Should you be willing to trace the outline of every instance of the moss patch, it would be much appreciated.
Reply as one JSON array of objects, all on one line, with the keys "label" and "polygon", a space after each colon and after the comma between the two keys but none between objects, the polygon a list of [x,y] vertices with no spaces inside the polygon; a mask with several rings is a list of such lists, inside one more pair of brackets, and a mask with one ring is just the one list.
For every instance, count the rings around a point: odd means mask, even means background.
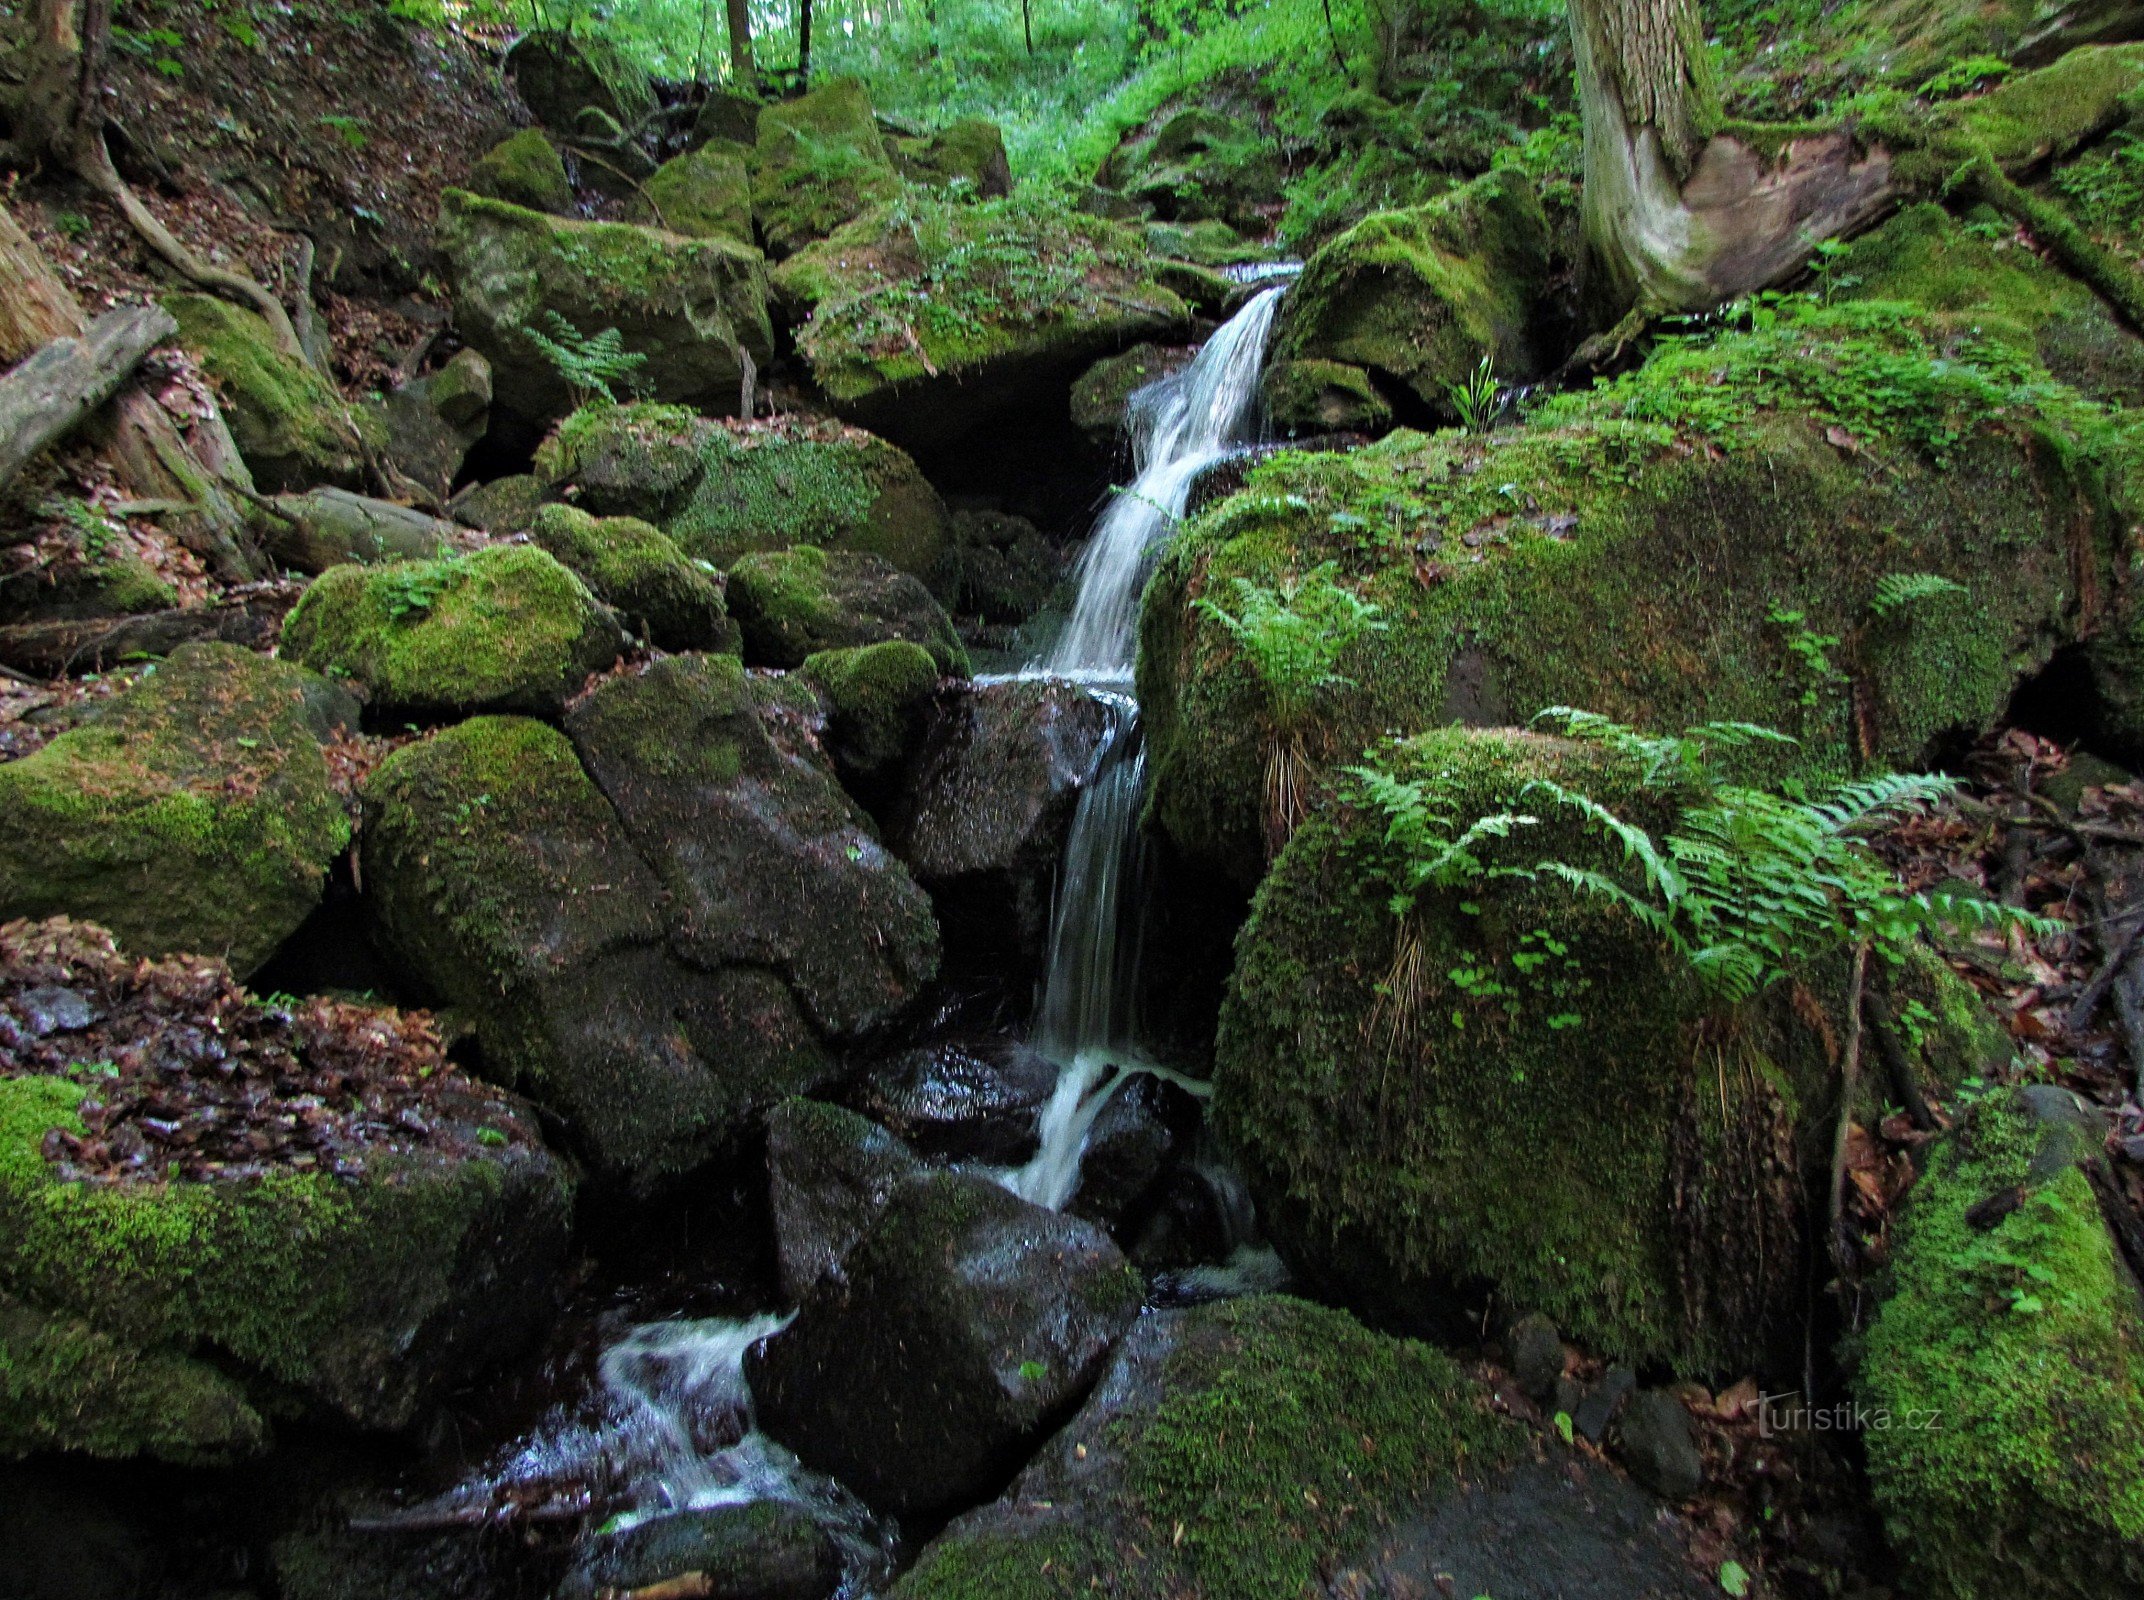
[{"label": "moss patch", "polygon": [[748,153],[744,148],[717,141],[666,162],[648,181],[643,192],[658,225],[689,237],[728,237],[750,245],[753,239]]},{"label": "moss patch", "polygon": [[600,598],[617,608],[658,647],[669,650],[710,649],[736,651],[738,632],[728,618],[722,589],[711,566],[688,558],[667,535],[645,522],[629,518],[599,519],[575,508],[557,504],[544,506],[534,517],[533,541],[581,576]]},{"label": "moss patch", "polygon": [[522,130],[493,149],[471,168],[467,187],[477,195],[537,211],[559,215],[571,215],[575,196],[561,156],[540,129]]},{"label": "moss patch", "polygon": [[828,552],[808,544],[746,556],[732,568],[730,599],[745,636],[746,654],[755,664],[789,668],[822,651],[902,640],[923,646],[943,674],[967,676],[968,658],[949,617],[920,582],[873,556],[852,552]]},{"label": "moss patch", "polygon": [[827,236],[874,203],[888,198],[901,187],[880,135],[866,89],[856,79],[839,78],[797,99],[770,105],[759,111],[753,164],[752,201],[754,212],[770,252],[779,259]]},{"label": "moss patch", "polygon": [[806,658],[802,671],[825,692],[831,708],[837,758],[849,769],[868,774],[888,769],[906,753],[920,728],[923,713],[937,687],[941,669],[928,651],[909,641],[890,641],[870,646],[821,652]]}]

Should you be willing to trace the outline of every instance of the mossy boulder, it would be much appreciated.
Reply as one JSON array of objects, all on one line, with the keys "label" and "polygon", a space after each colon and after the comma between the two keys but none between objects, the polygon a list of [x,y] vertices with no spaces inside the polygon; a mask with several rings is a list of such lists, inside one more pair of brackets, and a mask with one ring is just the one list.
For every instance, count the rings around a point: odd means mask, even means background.
[{"label": "mossy boulder", "polygon": [[1140,341],[1187,337],[1192,310],[1134,229],[1064,209],[1059,202],[1026,196],[962,205],[915,193],[895,208],[879,207],[780,265],[774,285],[805,322],[797,346],[813,379],[839,414],[910,447],[947,444],[986,421],[1047,406],[1094,359]]},{"label": "mossy boulder", "polygon": [[605,682],[571,713],[566,726],[584,762],[662,886],[673,949],[701,969],[779,974],[814,1025],[828,1037],[858,1037],[890,1021],[937,974],[938,930],[929,900],[879,842],[869,819],[845,794],[824,764],[788,752],[769,734],[741,664],[732,656],[678,656]]},{"label": "mossy boulder", "polygon": [[1348,432],[1380,433],[1392,425],[1393,411],[1365,369],[1336,361],[1313,359],[1272,362],[1261,377],[1261,397],[1271,427],[1286,437]]},{"label": "mossy boulder", "polygon": [[1415,209],[1373,214],[1315,252],[1281,304],[1272,350],[1277,361],[1325,360],[1357,366],[1406,387],[1425,407],[1449,420],[1455,417],[1448,389],[1466,379],[1486,354],[1499,377],[1509,382],[1539,375],[1546,355],[1536,336],[1539,304],[1550,269],[1550,231],[1530,180],[1518,168],[1506,166]]},{"label": "mossy boulder", "polygon": [[941,677],[939,665],[924,647],[903,639],[872,645],[820,652],[807,657],[801,670],[824,693],[829,707],[830,752],[844,775],[866,784],[885,776],[901,764],[917,744]]},{"label": "mossy boulder", "polygon": [[101,1184],[61,1178],[43,1154],[49,1132],[81,1133],[82,1082],[31,1075],[0,1080],[0,1456],[52,1450],[194,1462],[251,1454],[268,1443],[270,1417],[314,1409],[360,1428],[398,1430],[512,1337],[547,1290],[566,1241],[573,1185],[523,1114],[489,1091],[440,1101],[439,1121],[460,1130],[454,1150],[438,1149],[439,1128],[422,1151],[353,1151],[342,1175],[279,1169],[264,1177],[201,1182],[141,1178]]},{"label": "mossy boulder", "polygon": [[450,516],[463,525],[498,537],[529,531],[545,499],[544,484],[532,473],[520,473],[469,486],[454,497],[447,509]]},{"label": "mossy boulder", "polygon": [[975,198],[1005,197],[1012,192],[1012,174],[1001,131],[996,123],[982,118],[964,118],[928,135],[895,138],[889,155],[900,175],[914,183],[945,187],[964,183],[968,195]]},{"label": "mossy boulder", "polygon": [[225,957],[242,976],[260,966],[319,903],[329,866],[348,844],[351,828],[320,747],[330,730],[318,709],[327,687],[305,671],[223,644],[186,645],[92,719],[17,761],[0,764],[0,920],[61,914],[101,922],[141,956],[185,953]]},{"label": "mossy boulder", "polygon": [[712,567],[688,558],[668,536],[649,524],[632,518],[597,518],[575,507],[553,503],[542,507],[533,518],[532,540],[580,576],[596,595],[624,615],[651,643],[662,649],[736,651],[739,635],[726,610],[722,588]]},{"label": "mossy boulder", "polygon": [[2144,1302],[2080,1163],[2099,1158],[2105,1127],[2097,1112],[2049,1116],[2044,1097],[2066,1098],[2066,1091],[2045,1086],[1983,1098],[1934,1154],[1898,1221],[1889,1291],[1860,1349],[1856,1399],[1883,1419],[1864,1433],[1873,1493],[1918,1592],[1936,1600],[2101,1596],[2144,1592]]},{"label": "mossy boulder", "polygon": [[803,546],[743,556],[729,571],[729,602],[744,634],[746,656],[756,665],[793,669],[819,652],[903,640],[923,647],[944,675],[968,676],[969,660],[949,617],[921,582],[874,555]]},{"label": "mossy boulder", "polygon": [[606,121],[629,132],[656,109],[657,97],[649,75],[619,47],[590,29],[572,33],[541,29],[522,36],[507,54],[506,73],[530,110],[547,129],[563,136],[604,133]]},{"label": "mossy boulder", "polygon": [[642,194],[655,225],[691,238],[726,237],[748,245],[753,243],[749,150],[716,140],[665,163],[643,187]]},{"label": "mossy boulder", "polygon": [[474,194],[540,212],[564,216],[572,214],[576,198],[561,155],[540,128],[528,128],[503,141],[471,167],[466,187]]},{"label": "mossy boulder", "polygon": [[370,410],[381,430],[380,454],[435,502],[446,501],[470,451],[487,431],[495,387],[489,362],[475,350],[464,349],[436,372],[401,386]]},{"label": "mossy boulder", "polygon": [[676,408],[642,405],[591,409],[572,416],[539,452],[538,469],[551,490],[598,514],[636,516],[662,526],[689,555],[725,568],[748,553],[802,545],[879,556],[937,588],[949,585],[948,517],[942,501],[908,455],[882,439],[828,420],[790,417],[748,422],[717,422]]},{"label": "mossy boulder", "polygon": [[1162,346],[1143,342],[1119,354],[1101,359],[1080,376],[1071,388],[1070,405],[1072,422],[1099,449],[1113,451],[1126,436],[1130,427],[1129,404],[1133,393],[1188,366],[1197,354],[1196,346]]},{"label": "mossy boulder", "polygon": [[1127,134],[1100,169],[1097,180],[1147,207],[1164,222],[1220,220],[1246,232],[1268,233],[1286,178],[1279,143],[1246,105],[1217,103],[1168,106]]},{"label": "mossy boulder", "polygon": [[486,710],[554,714],[590,674],[610,666],[624,647],[624,636],[613,616],[578,577],[544,550],[530,546],[493,546],[447,560],[398,562],[382,567],[336,566],[316,580],[284,621],[283,651],[319,672],[349,679],[365,689],[380,714],[448,717]]},{"label": "mossy boulder", "polygon": [[691,138],[694,144],[722,141],[750,148],[756,143],[758,116],[765,102],[748,86],[710,89],[695,118]]},{"label": "mossy boulder", "polygon": [[[1799,1369],[1809,1184],[1828,1171],[1836,1066],[1780,987],[1753,1004],[1726,1005],[1634,917],[1549,875],[1502,877],[1426,891],[1404,917],[1378,864],[1385,817],[1336,804],[1299,829],[1256,895],[1222,1011],[1215,1053],[1214,1125],[1243,1163],[1264,1218],[1304,1277],[1376,1315],[1429,1331],[1480,1291],[1517,1312],[1542,1311],[1588,1349],[1696,1374]],[[1537,786],[1557,784],[1660,836],[1689,797],[1626,753],[1509,730],[1449,729],[1386,748],[1393,771],[1428,784],[1460,834],[1476,819],[1523,811],[1536,822],[1475,846],[1486,866],[1527,869],[1543,859],[1613,873],[1621,848]],[[1971,1028],[1945,1026],[1922,1036],[1916,1070],[1947,1084],[1983,1067]],[[1972,1009],[1933,959],[1915,960],[1901,994],[1931,993],[1930,1016]],[[1809,980],[1819,1005],[1834,992],[1827,980]]]},{"label": "mossy boulder", "polygon": [[[759,1109],[829,1082],[833,1068],[780,977],[762,967],[702,970],[673,953],[664,886],[562,732],[529,718],[479,717],[394,752],[368,781],[363,871],[382,946],[436,998],[463,1009],[474,1024],[486,1075],[520,1088],[559,1118],[573,1147],[605,1182],[648,1193],[732,1148]],[[720,763],[723,751],[673,744],[664,753],[686,763]]]},{"label": "mossy boulder", "polygon": [[767,1120],[768,1197],[776,1241],[783,1299],[797,1305],[821,1278],[835,1271],[904,1183],[928,1170],[921,1158],[893,1133],[855,1112],[814,1100],[796,1099],[774,1108]]},{"label": "mossy boulder", "polygon": [[769,253],[779,260],[828,235],[869,207],[892,197],[901,184],[882,139],[866,89],[856,78],[837,78],[794,100],[767,105],[758,114],[752,176],[752,208]]},{"label": "mossy boulder", "polygon": [[986,510],[962,510],[952,516],[952,536],[958,575],[952,602],[959,616],[1004,627],[1026,622],[1046,605],[1064,577],[1066,561],[1060,550],[1024,517]]},{"label": "mossy boulder", "polygon": [[365,475],[364,448],[384,442],[379,422],[353,413],[326,377],[278,347],[267,322],[255,312],[213,295],[184,293],[165,296],[163,303],[180,325],[177,341],[194,355],[219,395],[233,438],[257,486],[265,492],[298,491],[322,485],[359,488]]},{"label": "mossy boulder", "polygon": [[762,1426],[814,1468],[836,1476],[873,1506],[901,1517],[941,1515],[991,1492],[1031,1444],[1097,1379],[1111,1345],[1137,1315],[1143,1284],[1103,1231],[1088,1223],[1032,1205],[983,1177],[938,1172],[902,1187],[842,1263],[840,1274],[818,1279],[791,1324],[747,1352],[746,1371]]},{"label": "mossy boulder", "polygon": [[450,189],[442,201],[439,244],[446,259],[459,330],[493,365],[497,404],[523,419],[546,420],[566,415],[574,401],[567,380],[532,334],[567,345],[618,330],[625,358],[641,358],[630,370],[612,370],[609,383],[717,414],[738,410],[745,371],[762,369],[773,357],[764,264],[758,250],[730,238],[689,239],[657,229],[568,219]]},{"label": "mossy boulder", "polygon": [[[1199,593],[1227,600],[1237,579],[1270,588],[1330,559],[1387,624],[1342,652],[1317,700],[1312,762],[1346,762],[1385,732],[1450,723],[1523,724],[1547,706],[1583,706],[1635,726],[1672,730],[1719,718],[1759,723],[1796,736],[1806,771],[1913,766],[1995,722],[2015,689],[2064,646],[2112,625],[2118,520],[2104,489],[2120,442],[2005,345],[1963,351],[1911,307],[1874,303],[1791,309],[1777,328],[1662,349],[1637,373],[1540,407],[1525,427],[1480,437],[1402,432],[1350,454],[1283,454],[1251,469],[1242,491],[1205,510],[1167,547],[1143,601],[1140,676],[1157,820],[1186,848],[1252,881],[1263,864],[1258,796],[1272,726],[1264,687],[1232,636],[1193,605]],[[1957,586],[1882,615],[1872,602],[1886,576],[1932,574]]]}]

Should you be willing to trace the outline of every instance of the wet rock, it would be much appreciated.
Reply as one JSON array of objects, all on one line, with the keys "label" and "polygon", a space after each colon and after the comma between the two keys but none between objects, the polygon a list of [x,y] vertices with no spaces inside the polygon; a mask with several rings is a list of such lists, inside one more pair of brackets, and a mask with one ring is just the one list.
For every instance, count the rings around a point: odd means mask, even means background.
[{"label": "wet rock", "polygon": [[1649,1388],[1632,1396],[1618,1423],[1618,1457],[1639,1482],[1670,1501],[1682,1501],[1695,1495],[1702,1486],[1704,1472],[1690,1413],[1671,1391]]},{"label": "wet rock", "polygon": [[315,581],[284,622],[283,652],[315,670],[343,676],[365,687],[376,710],[385,715],[452,716],[492,710],[553,716],[589,675],[612,665],[627,644],[615,618],[578,577],[545,551],[529,546],[490,546],[463,557],[427,562],[405,561],[383,567],[335,566]]},{"label": "wet rock", "polygon": [[880,134],[866,90],[856,79],[842,78],[828,82],[797,99],[766,106],[758,113],[753,168],[753,210],[770,254],[778,259],[826,237],[872,204],[892,197],[900,184]]},{"label": "wet rock", "polygon": [[946,613],[921,582],[878,556],[800,545],[792,549],[756,553],[740,558],[729,571],[729,604],[743,631],[746,658],[754,665],[794,669],[817,653],[900,640],[924,648],[942,673],[965,676],[969,668],[966,653]]},{"label": "wet rock", "polygon": [[691,1592],[703,1600],[827,1600],[841,1583],[840,1553],[829,1536],[802,1508],[775,1500],[672,1513],[596,1539],[558,1588],[558,1600],[595,1600],[598,1595],[637,1591],[657,1584],[699,1576]]},{"label": "wet rock", "polygon": [[190,953],[225,957],[242,976],[259,967],[319,903],[329,866],[350,840],[349,820],[331,785],[321,744],[330,729],[309,701],[315,675],[226,644],[185,645],[86,724],[60,735],[27,757],[0,765],[0,919],[65,915],[101,922],[138,956]]},{"label": "wet rock", "polygon": [[1369,374],[1362,368],[1330,360],[1308,359],[1270,363],[1261,378],[1261,395],[1270,424],[1286,437],[1309,436],[1339,432],[1377,433],[1389,427],[1394,419],[1390,405],[1378,392]]},{"label": "wet rock", "polygon": [[558,151],[540,129],[530,128],[509,137],[478,161],[471,169],[466,187],[475,194],[532,210],[558,215],[572,215],[575,202],[574,191]]},{"label": "wet rock", "polygon": [[1196,1132],[1200,1115],[1198,1102],[1179,1086],[1148,1075],[1139,1075],[1116,1090],[1095,1120],[1085,1142],[1078,1187],[1066,1210],[1114,1232],[1141,1220],[1140,1208]]},{"label": "wet rock", "polygon": [[1230,1252],[1231,1223],[1211,1184],[1194,1168],[1180,1165],[1166,1173],[1126,1253],[1139,1268],[1148,1274],[1171,1272],[1222,1261]]},{"label": "wet rock", "polygon": [[1197,354],[1196,346],[1166,346],[1143,342],[1119,354],[1098,360],[1074,384],[1071,393],[1071,421],[1099,451],[1114,452],[1122,441],[1129,426],[1129,402],[1135,391],[1187,367]]},{"label": "wet rock", "polygon": [[952,520],[953,547],[959,571],[953,606],[965,618],[974,617],[991,624],[1014,625],[1027,621],[1047,603],[1063,576],[1064,563],[1057,549],[1026,519],[998,512],[969,510],[956,513]]},{"label": "wet rock", "polygon": [[1037,961],[1046,947],[1054,884],[1080,791],[1091,778],[1112,734],[1113,716],[1095,695],[1055,680],[1003,680],[965,687],[944,696],[923,752],[888,816],[888,841],[939,901],[953,939],[965,950],[1016,950]]},{"label": "wet rock", "polygon": [[9,1513],[0,1519],[0,1570],[9,1574],[10,1594],[17,1600],[137,1600],[155,1582],[156,1552],[114,1489],[94,1482],[75,1482],[43,1461],[29,1466],[0,1466],[0,1503]]},{"label": "wet rock", "polygon": [[1550,1396],[1563,1372],[1565,1353],[1559,1332],[1551,1319],[1537,1311],[1521,1319],[1506,1333],[1504,1342],[1508,1364],[1522,1392],[1539,1403]]},{"label": "wet rock", "polygon": [[470,449],[485,434],[494,391],[490,363],[475,350],[462,350],[439,371],[396,389],[378,409],[384,436],[383,453],[392,466],[439,502],[445,501]]},{"label": "wet rock", "polygon": [[1034,1154],[1037,1142],[1037,1120],[1057,1081],[1057,1068],[1043,1056],[1020,1045],[976,1049],[957,1044],[941,1044],[906,1051],[872,1073],[858,1092],[861,1109],[933,1159],[1015,1166]]},{"label": "wet rock", "polygon": [[596,518],[574,507],[558,504],[543,506],[533,520],[532,540],[581,577],[598,597],[620,612],[631,626],[656,647],[672,651],[706,650],[734,654],[740,647],[740,634],[728,615],[722,587],[711,567],[688,558],[668,536],[649,524],[630,518]]},{"label": "wet rock", "polygon": [[625,356],[642,358],[630,375],[652,398],[722,415],[739,409],[745,371],[765,369],[773,355],[762,257],[756,249],[727,238],[688,239],[656,229],[562,218],[451,189],[442,201],[439,244],[447,262],[459,330],[493,365],[497,405],[525,421],[548,422],[573,410],[573,392],[532,334],[567,343],[618,330]]},{"label": "wet rock", "polygon": [[814,654],[806,659],[802,672],[826,697],[830,710],[829,750],[843,777],[861,789],[874,788],[903,763],[920,741],[940,678],[937,662],[922,646],[904,640]]},{"label": "wet rock", "polygon": [[764,728],[741,665],[732,656],[675,656],[603,683],[567,717],[567,732],[665,892],[672,943],[703,969],[746,968],[780,973],[818,1029],[831,1036],[856,1036],[886,1023],[936,975],[939,939],[930,903],[899,862],[880,846],[871,823],[821,766],[784,755]]},{"label": "wet rock", "polygon": [[[464,1009],[475,1026],[486,1074],[521,1086],[559,1119],[573,1148],[606,1180],[646,1193],[730,1147],[752,1117],[768,1105],[830,1082],[835,1071],[782,978],[763,967],[695,967],[673,953],[664,886],[561,732],[530,719],[481,717],[395,751],[367,782],[363,874],[382,945],[431,995]],[[736,740],[697,747],[669,729],[649,740],[648,754],[678,759],[671,781],[686,787],[696,772],[744,770]]]},{"label": "wet rock", "polygon": [[797,1305],[820,1279],[835,1269],[881,1213],[902,1183],[926,1170],[920,1158],[894,1135],[860,1115],[814,1100],[785,1101],[768,1115],[767,1168],[783,1299]]},{"label": "wet rock", "polygon": [[1574,1430],[1591,1442],[1598,1443],[1606,1436],[1609,1425],[1625,1401],[1636,1389],[1636,1375],[1630,1367],[1620,1364],[1610,1366],[1599,1381],[1586,1388],[1576,1407],[1571,1412]]},{"label": "wet rock", "polygon": [[745,1366],[764,1428],[809,1464],[838,1478],[873,1506],[895,1515],[925,1517],[974,1503],[999,1485],[1025,1449],[1093,1384],[1111,1345],[1136,1316],[1141,1283],[1107,1236],[1086,1223],[1032,1206],[981,1178],[939,1173],[905,1186],[849,1256],[840,1279],[820,1279],[789,1328],[752,1348]]},{"label": "wet rock", "polygon": [[506,75],[543,127],[563,136],[608,131],[606,124],[629,131],[656,109],[656,95],[648,74],[618,48],[593,30],[571,32],[540,30],[522,36],[507,54]]}]

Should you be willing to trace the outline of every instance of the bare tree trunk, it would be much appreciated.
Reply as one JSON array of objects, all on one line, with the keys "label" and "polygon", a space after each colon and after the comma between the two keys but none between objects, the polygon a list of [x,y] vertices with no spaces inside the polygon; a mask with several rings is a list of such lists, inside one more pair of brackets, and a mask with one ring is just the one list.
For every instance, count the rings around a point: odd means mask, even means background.
[{"label": "bare tree trunk", "polygon": [[800,24],[798,66],[797,75],[799,89],[809,89],[813,19],[813,0],[800,0]]},{"label": "bare tree trunk", "polygon": [[728,32],[731,75],[740,85],[748,84],[758,76],[754,57],[749,0],[724,0]]}]

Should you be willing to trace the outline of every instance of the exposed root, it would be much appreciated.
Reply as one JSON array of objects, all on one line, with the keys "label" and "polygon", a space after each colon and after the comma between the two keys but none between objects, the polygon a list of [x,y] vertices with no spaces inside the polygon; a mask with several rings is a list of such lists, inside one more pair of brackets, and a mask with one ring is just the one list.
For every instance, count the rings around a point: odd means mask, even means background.
[{"label": "exposed root", "polygon": [[1275,735],[1268,746],[1264,771],[1264,819],[1268,860],[1277,857],[1308,813],[1312,776],[1312,762],[1300,732]]}]

